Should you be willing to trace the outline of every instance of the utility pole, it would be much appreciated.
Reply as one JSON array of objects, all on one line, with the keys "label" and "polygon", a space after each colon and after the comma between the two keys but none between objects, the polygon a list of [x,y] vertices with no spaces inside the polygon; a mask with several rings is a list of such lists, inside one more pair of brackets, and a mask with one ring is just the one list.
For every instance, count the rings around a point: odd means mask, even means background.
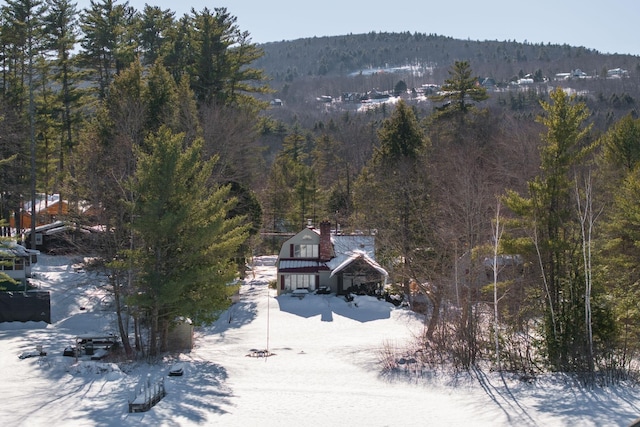
[{"label": "utility pole", "polygon": [[[30,21],[28,24],[29,31],[28,44],[28,53],[29,57],[28,64],[29,108],[28,115],[29,113],[30,139],[30,152],[31,158],[30,160],[31,186],[31,249],[36,250],[36,162],[36,149],[35,126],[35,108],[33,82],[33,58],[34,54],[33,49],[33,26]],[[30,14],[30,20],[34,17]]]}]

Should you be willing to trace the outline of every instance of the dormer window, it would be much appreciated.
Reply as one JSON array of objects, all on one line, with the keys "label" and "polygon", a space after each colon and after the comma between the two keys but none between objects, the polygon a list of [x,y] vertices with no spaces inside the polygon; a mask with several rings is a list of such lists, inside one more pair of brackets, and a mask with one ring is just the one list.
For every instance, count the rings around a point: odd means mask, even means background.
[{"label": "dormer window", "polygon": [[296,244],[294,246],[293,257],[298,258],[318,258],[319,254],[319,245],[305,244]]}]

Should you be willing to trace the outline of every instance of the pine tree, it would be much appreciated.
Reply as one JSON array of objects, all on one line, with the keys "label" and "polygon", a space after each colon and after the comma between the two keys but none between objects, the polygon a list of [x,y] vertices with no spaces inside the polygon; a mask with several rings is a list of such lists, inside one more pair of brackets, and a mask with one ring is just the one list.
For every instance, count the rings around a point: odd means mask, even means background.
[{"label": "pine tree", "polygon": [[229,218],[228,214],[236,202],[228,197],[229,187],[210,187],[209,181],[214,161],[204,162],[201,157],[202,143],[199,139],[191,146],[184,148],[184,136],[172,134],[168,128],[162,128],[145,141],[151,149],[148,154],[140,152],[134,185],[137,196],[135,208],[137,216],[133,226],[142,242],[138,257],[142,270],[138,285],[141,292],[135,303],[146,311],[150,324],[149,347],[151,357],[164,348],[165,331],[178,316],[186,316],[201,322],[211,321],[228,303],[226,283],[230,281],[236,272],[232,260],[239,246],[246,240],[247,234],[239,217]]},{"label": "pine tree", "polygon": [[[58,122],[56,140],[60,140],[60,147],[58,157],[58,167],[60,175],[67,174],[70,182],[75,182],[76,176],[74,164],[69,162],[73,159],[83,117],[81,110],[83,102],[84,91],[80,89],[81,81],[86,78],[86,74],[78,70],[73,56],[73,52],[79,40],[79,26],[76,5],[68,0],[48,0],[49,12],[46,17],[47,33],[50,37],[47,41],[47,48],[56,53],[52,63],[54,67],[52,79],[56,84],[51,86],[60,87],[55,93],[55,101],[58,105],[56,121]],[[69,190],[73,195],[77,194],[77,189],[70,188]],[[64,188],[64,183],[60,186]],[[57,189],[61,192],[62,188]]]},{"label": "pine tree", "polygon": [[178,102],[177,85],[167,70],[166,70],[159,61],[150,68],[143,91],[143,99],[146,105],[146,125],[145,127],[148,132],[154,132],[164,125],[176,130],[178,116],[177,109]]},{"label": "pine tree", "polygon": [[85,10],[81,17],[81,26],[84,36],[81,41],[82,50],[80,54],[83,64],[96,70],[97,74],[98,95],[100,99],[105,99],[109,87],[115,75],[126,68],[135,59],[137,44],[135,29],[136,15],[135,10],[126,3],[118,4],[113,0],[91,0],[89,8]]},{"label": "pine tree", "polygon": [[640,119],[634,119],[630,113],[617,122],[603,137],[604,155],[606,161],[613,171],[617,171],[625,175],[635,169],[640,162]]},{"label": "pine tree", "polygon": [[611,360],[619,363],[619,367],[628,370],[632,361],[632,355],[639,349],[640,335],[640,309],[637,304],[640,297],[640,211],[640,169],[636,167],[628,172],[622,180],[616,180],[616,185],[611,187],[612,198],[611,205],[603,227],[604,231],[601,236],[601,250],[597,253],[600,257],[599,279],[606,286],[614,307],[616,342],[607,342],[611,349],[619,349],[617,360],[613,358]]},{"label": "pine tree", "polygon": [[405,285],[405,294],[410,295],[408,287],[411,279],[426,280],[427,259],[433,247],[429,237],[432,231],[429,226],[429,184],[427,152],[427,139],[417,120],[414,111],[404,102],[400,100],[391,116],[384,121],[378,133],[380,144],[372,158],[356,181],[354,193],[355,209],[359,216],[356,222],[361,229],[378,229],[377,240],[381,241],[382,257],[391,260],[404,260],[394,269],[394,280]]},{"label": "pine tree", "polygon": [[510,191],[505,199],[507,207],[513,211],[522,222],[521,226],[528,231],[527,240],[511,240],[507,250],[512,253],[529,253],[540,268],[542,287],[540,291],[544,306],[544,348],[552,369],[570,371],[589,369],[585,357],[586,341],[584,323],[584,307],[585,289],[580,286],[584,283],[581,249],[581,234],[573,197],[572,170],[595,148],[595,144],[585,144],[591,126],[582,125],[589,115],[586,105],[575,101],[575,97],[568,97],[560,87],[550,94],[551,102],[541,102],[544,112],[538,119],[546,128],[541,149],[541,167],[539,176],[529,182],[529,196],[522,196]]},{"label": "pine tree", "polygon": [[[251,41],[247,32],[241,32],[236,24],[237,18],[228,13],[227,8],[215,8],[213,12],[206,7],[200,12],[193,11],[188,21],[181,21],[173,51],[169,56],[169,68],[174,69],[178,65],[191,74],[191,85],[198,101],[205,104],[232,105],[240,105],[250,108],[260,107],[264,105],[247,95],[265,92],[266,88],[263,84],[266,75],[260,70],[252,68],[250,64],[263,55],[262,51]],[[186,45],[191,51],[190,55],[180,52]]]},{"label": "pine tree", "polygon": [[147,65],[153,64],[168,52],[170,39],[173,31],[175,13],[169,10],[163,10],[157,6],[151,6],[146,3],[140,18],[140,45],[143,61]]},{"label": "pine tree", "polygon": [[431,99],[437,102],[447,102],[444,106],[439,109],[438,115],[448,115],[454,113],[459,113],[463,115],[470,111],[473,107],[471,101],[478,102],[485,100],[488,98],[485,88],[480,85],[477,77],[472,76],[472,72],[469,62],[465,61],[456,61],[449,71],[449,78],[445,79],[445,83],[441,89],[441,94],[432,96]]}]

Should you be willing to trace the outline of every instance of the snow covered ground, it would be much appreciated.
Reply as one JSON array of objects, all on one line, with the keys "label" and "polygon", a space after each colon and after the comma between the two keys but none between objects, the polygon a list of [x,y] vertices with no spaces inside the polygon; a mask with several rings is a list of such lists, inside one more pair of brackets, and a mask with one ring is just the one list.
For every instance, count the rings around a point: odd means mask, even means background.
[{"label": "snow covered ground", "polygon": [[[331,295],[308,295],[301,299],[286,295],[279,297],[266,284],[275,277],[274,257],[261,257],[241,289],[241,299],[212,326],[196,331],[196,347],[189,353],[168,356],[154,367],[142,363],[120,364],[77,360],[61,355],[79,334],[115,332],[114,318],[102,277],[77,269],[78,258],[42,256],[34,270],[40,287],[52,291],[52,324],[28,323],[0,323],[0,394],[4,403],[0,416],[1,426],[258,426],[628,426],[640,413],[640,389],[629,387],[584,390],[559,377],[541,377],[533,385],[509,378],[504,382],[496,373],[479,374],[477,378],[440,375],[423,378],[381,375],[380,350],[386,346],[404,347],[408,339],[422,331],[422,319],[413,313],[367,297],[358,297],[351,303]],[[133,400],[141,384],[157,382],[163,377],[168,395],[148,412],[128,413],[128,402]],[[181,363],[184,376],[167,376],[174,364]],[[47,356],[19,358],[33,353],[39,344]],[[272,357],[250,357],[257,350],[270,350]]]}]

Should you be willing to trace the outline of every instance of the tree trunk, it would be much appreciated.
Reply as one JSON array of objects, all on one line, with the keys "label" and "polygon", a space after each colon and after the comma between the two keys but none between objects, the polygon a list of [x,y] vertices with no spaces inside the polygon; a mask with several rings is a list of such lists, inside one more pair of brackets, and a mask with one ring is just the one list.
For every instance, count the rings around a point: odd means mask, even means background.
[{"label": "tree trunk", "polygon": [[129,338],[128,330],[125,326],[123,316],[128,316],[128,314],[125,314],[122,309],[121,299],[119,274],[116,274],[112,284],[114,292],[114,299],[116,311],[117,321],[119,332],[124,350],[127,357],[131,357],[133,354],[133,350],[130,343]]}]

